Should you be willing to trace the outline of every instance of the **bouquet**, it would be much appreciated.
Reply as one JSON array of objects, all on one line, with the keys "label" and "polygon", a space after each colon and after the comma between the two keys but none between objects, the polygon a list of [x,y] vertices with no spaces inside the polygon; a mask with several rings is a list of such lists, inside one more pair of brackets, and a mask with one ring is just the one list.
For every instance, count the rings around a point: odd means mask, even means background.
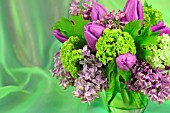
[{"label": "bouquet", "polygon": [[104,92],[105,102],[110,112],[114,109],[132,110],[133,109],[145,108],[149,99],[160,104],[169,99],[170,89],[170,78],[169,74],[170,66],[170,29],[165,25],[162,17],[162,13],[158,10],[153,8],[146,1],[143,6],[140,0],[127,0],[126,4],[123,10],[113,11],[109,12],[96,0],[85,0],[83,3],[78,0],[71,2],[69,10],[70,15],[69,19],[63,17],[55,23],[52,29],[55,37],[63,44],[59,52],[57,52],[54,58],[54,69],[51,70],[53,77],[56,76],[61,86],[65,89],[70,86],[76,87],[73,93],[74,96],[79,98],[84,103],[88,102],[89,103],[95,99],[100,97],[100,92]]}]

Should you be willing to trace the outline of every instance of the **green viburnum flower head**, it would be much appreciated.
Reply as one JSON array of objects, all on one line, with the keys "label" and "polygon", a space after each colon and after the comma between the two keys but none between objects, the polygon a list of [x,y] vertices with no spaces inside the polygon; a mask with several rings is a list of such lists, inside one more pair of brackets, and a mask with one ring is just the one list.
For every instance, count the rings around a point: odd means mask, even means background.
[{"label": "green viburnum flower head", "polygon": [[147,57],[147,60],[150,65],[154,68],[156,68],[154,69],[158,68],[162,69],[166,67],[164,66],[170,66],[170,36],[167,34],[163,34],[163,35],[158,37],[158,44],[156,45],[151,45],[147,47],[146,48],[146,49],[151,51],[152,53],[152,55]]},{"label": "green viburnum flower head", "polygon": [[144,26],[152,26],[157,24],[158,22],[164,20],[162,18],[162,14],[159,10],[155,9],[152,9],[152,7],[144,7]]},{"label": "green viburnum flower head", "polygon": [[78,70],[79,72],[78,67],[79,67],[78,65],[80,60],[83,59],[82,52],[81,50],[78,50],[78,46],[80,42],[79,38],[77,37],[71,36],[68,40],[64,42],[61,48],[61,53],[60,51],[62,65],[65,69],[66,71],[71,73],[71,75],[75,78],[77,78],[78,75],[77,74]]},{"label": "green viburnum flower head", "polygon": [[115,30],[106,29],[103,34],[98,40],[96,43],[96,49],[97,51],[96,56],[99,60],[101,62],[105,65],[110,61],[114,60],[116,57],[117,56],[121,54],[126,54],[124,53],[130,52],[132,54],[136,54],[136,49],[135,45],[134,40],[130,34],[129,36],[129,33],[121,31],[120,29],[113,29]]}]

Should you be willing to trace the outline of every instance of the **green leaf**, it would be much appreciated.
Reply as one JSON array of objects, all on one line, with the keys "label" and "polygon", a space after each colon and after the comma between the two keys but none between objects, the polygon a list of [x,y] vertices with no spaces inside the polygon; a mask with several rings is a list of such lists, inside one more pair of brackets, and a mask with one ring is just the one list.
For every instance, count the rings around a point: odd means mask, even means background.
[{"label": "green leaf", "polygon": [[[85,41],[84,32],[84,28],[86,24],[90,22],[89,20],[84,20],[82,16],[81,15],[79,16],[70,16],[70,20],[66,18],[62,17],[59,21],[56,22],[52,28],[53,30],[57,29],[58,30],[68,38],[71,36],[78,36],[80,38],[81,42],[87,42]],[[71,19],[73,22],[73,23],[70,21]]]},{"label": "green leaf", "polygon": [[116,60],[112,61],[111,61],[106,68],[105,73],[106,76],[109,84],[109,88],[105,91],[106,93],[106,100],[108,104],[111,99],[112,97],[113,99],[114,94],[115,96],[117,92],[116,83],[117,68],[115,61]]},{"label": "green leaf", "polygon": [[130,93],[130,104],[135,103],[137,108],[140,108],[141,104],[141,101],[139,100],[138,93],[135,92],[131,90]]},{"label": "green leaf", "polygon": [[75,36],[74,29],[74,27],[71,21],[66,18],[62,17],[59,21],[56,22],[52,28],[53,30],[56,29],[60,30],[60,32],[62,32],[65,36],[69,38],[71,36]]},{"label": "green leaf", "polygon": [[144,7],[152,8],[152,5],[149,5],[146,0],[145,0],[144,5]]},{"label": "green leaf", "polygon": [[12,86],[8,86],[2,87],[0,89],[0,99],[4,98],[5,97],[9,94],[15,92],[20,91],[22,89],[20,87],[14,86],[10,85]]},{"label": "green leaf", "polygon": [[[115,61],[112,65],[112,66],[108,72],[106,73],[108,73],[107,78],[111,79],[110,80],[109,85],[109,89],[106,91],[112,92],[110,93],[115,94],[117,92],[116,85],[116,81],[117,71],[117,67]],[[109,72],[110,72],[110,73],[109,74]]]},{"label": "green leaf", "polygon": [[74,31],[76,35],[80,37],[84,40],[85,40],[84,35],[84,27],[91,21],[87,20],[83,20],[85,19],[80,15],[81,16],[70,16],[70,21],[71,19],[74,23]]},{"label": "green leaf", "polygon": [[125,82],[129,80],[131,76],[131,72],[129,71],[122,70],[118,68],[117,69],[117,75],[118,73],[121,77],[122,75],[122,77],[125,81]]},{"label": "green leaf", "polygon": [[159,32],[153,32],[150,30],[150,26],[149,26],[143,30],[140,36],[140,44],[141,48],[143,45],[147,46],[153,44],[157,44],[158,42],[157,43]]},{"label": "green leaf", "polygon": [[115,71],[116,65],[115,61],[111,61],[108,65],[105,70],[105,74],[107,78],[108,83],[110,83],[112,78],[110,77],[112,77],[112,73],[116,72]]},{"label": "green leaf", "polygon": [[126,71],[122,70],[117,67],[117,71],[116,80],[116,88],[117,92],[121,92],[121,89],[125,87],[122,87],[125,85],[120,83],[122,82],[120,82],[122,79],[123,77],[124,81],[128,81],[131,75],[131,72],[130,71]]},{"label": "green leaf", "polygon": [[150,26],[146,27],[141,31],[140,37],[139,35],[136,39],[135,37],[135,43],[137,50],[137,58],[141,59],[142,60],[146,60],[148,55],[150,56],[152,54],[151,51],[145,49],[145,47],[146,47],[152,44],[155,45],[159,42],[156,41],[158,40],[158,36],[159,32],[153,32],[150,30]]},{"label": "green leaf", "polygon": [[127,24],[125,25],[124,30],[126,32],[128,32],[134,39],[137,35],[138,37],[139,31],[142,27],[141,22],[141,20],[134,20],[136,21],[131,21]]},{"label": "green leaf", "polygon": [[138,48],[136,56],[138,56],[136,57],[142,60],[146,60],[147,58],[147,56],[151,56],[152,54],[152,52],[143,48]]}]

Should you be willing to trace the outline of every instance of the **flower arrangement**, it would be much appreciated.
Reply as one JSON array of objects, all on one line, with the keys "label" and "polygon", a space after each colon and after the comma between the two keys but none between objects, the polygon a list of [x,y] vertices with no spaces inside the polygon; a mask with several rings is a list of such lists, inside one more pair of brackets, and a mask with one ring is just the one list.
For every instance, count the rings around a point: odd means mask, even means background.
[{"label": "flower arrangement", "polygon": [[143,103],[147,103],[147,98],[157,102],[160,104],[169,99],[170,89],[170,78],[168,70],[170,70],[170,29],[164,23],[161,12],[153,8],[146,3],[143,6],[140,0],[128,0],[123,10],[109,12],[96,0],[85,0],[82,4],[79,0],[71,3],[69,10],[70,15],[69,19],[63,17],[53,25],[53,34],[59,41],[63,43],[60,52],[57,53],[54,59],[55,64],[53,70],[51,70],[52,74],[57,77],[60,81],[61,86],[65,89],[70,86],[76,87],[72,94],[76,97],[80,98],[83,103],[92,101],[96,98],[99,98],[99,92],[105,91],[106,102],[108,106],[115,106],[113,101],[117,94],[122,98],[122,102],[126,104],[127,106],[133,104],[139,108],[141,107],[141,103],[135,100],[138,96]]}]

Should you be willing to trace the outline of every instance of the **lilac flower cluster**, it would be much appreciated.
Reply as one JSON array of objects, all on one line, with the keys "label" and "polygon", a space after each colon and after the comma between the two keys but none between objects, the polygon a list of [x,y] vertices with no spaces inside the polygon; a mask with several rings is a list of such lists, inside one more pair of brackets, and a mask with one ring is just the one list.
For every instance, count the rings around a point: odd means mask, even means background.
[{"label": "lilac flower cluster", "polygon": [[74,78],[72,77],[70,73],[66,72],[67,71],[63,68],[60,57],[60,53],[59,52],[56,54],[57,58],[55,56],[54,59],[54,63],[55,61],[54,68],[53,70],[50,70],[52,74],[53,78],[55,75],[58,80],[59,78],[59,82],[61,86],[65,89],[69,86],[73,86],[74,82]]},{"label": "lilac flower cluster", "polygon": [[78,2],[71,2],[71,6],[69,8],[69,13],[74,16],[76,16],[80,14],[81,14],[81,12],[80,3]]},{"label": "lilac flower cluster", "polygon": [[87,20],[91,19],[91,16],[92,6],[86,3],[83,3],[82,5],[84,9],[82,11],[82,15],[85,20]]},{"label": "lilac flower cluster", "polygon": [[169,73],[159,69],[154,70],[144,61],[139,61],[133,66],[132,71],[133,74],[130,79],[127,83],[127,88],[128,90],[132,90],[136,92],[140,91],[141,92],[142,92],[150,98],[151,98],[152,101],[157,101],[159,103],[163,103],[164,98],[166,100],[170,99],[169,98],[168,96],[170,93],[170,78]]},{"label": "lilac flower cluster", "polygon": [[79,64],[83,65],[83,69],[78,73],[79,77],[75,82],[74,86],[76,87],[75,92],[74,90],[73,95],[81,99],[83,103],[84,102],[88,102],[95,99],[99,97],[98,92],[99,92],[107,88],[108,88],[107,80],[104,74],[104,69],[103,71],[102,64],[98,62],[97,61],[97,60],[93,54],[90,54],[90,50],[89,50],[86,45],[83,49],[84,60],[79,62],[81,63]]},{"label": "lilac flower cluster", "polygon": [[122,22],[122,20],[125,16],[125,13],[124,13],[119,10],[116,14],[114,10],[112,11],[106,15],[101,19],[96,21],[93,21],[93,23],[101,25],[105,27],[105,28],[114,29],[120,29],[124,26],[121,26],[125,24],[126,23]]},{"label": "lilac flower cluster", "polygon": [[87,3],[88,2],[90,1],[84,1],[86,2],[82,3],[82,7],[84,8],[80,8],[80,2],[71,2],[71,4],[69,8],[69,13],[74,16],[79,16],[77,15],[82,14],[82,17],[86,20],[92,19],[91,18],[91,16],[92,6]]}]

